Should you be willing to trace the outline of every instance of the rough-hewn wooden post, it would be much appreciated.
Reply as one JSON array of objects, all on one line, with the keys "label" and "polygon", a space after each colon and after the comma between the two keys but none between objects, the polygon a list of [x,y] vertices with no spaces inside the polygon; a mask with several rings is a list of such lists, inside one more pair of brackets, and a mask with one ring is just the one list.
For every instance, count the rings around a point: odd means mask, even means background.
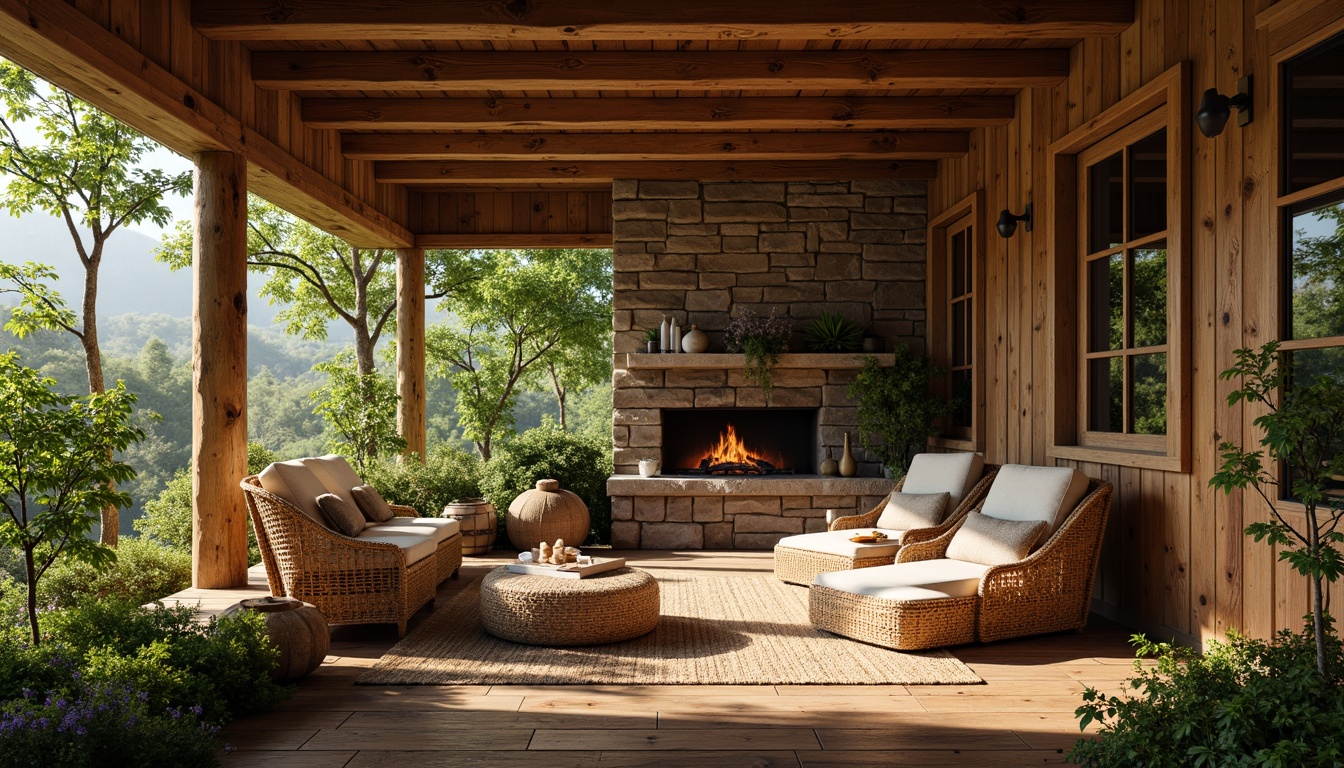
[{"label": "rough-hewn wooden post", "polygon": [[240,154],[226,152],[204,152],[197,155],[194,186],[193,433],[192,462],[193,494],[193,585],[198,588],[229,588],[247,585],[247,511],[239,484],[247,469],[246,391],[247,387],[246,326],[247,279],[246,262],[246,162]]},{"label": "rough-hewn wooden post", "polygon": [[417,453],[423,462],[426,451],[426,392],[424,250],[419,248],[397,250],[397,384],[400,401],[398,409],[398,432],[407,443],[406,454]]}]

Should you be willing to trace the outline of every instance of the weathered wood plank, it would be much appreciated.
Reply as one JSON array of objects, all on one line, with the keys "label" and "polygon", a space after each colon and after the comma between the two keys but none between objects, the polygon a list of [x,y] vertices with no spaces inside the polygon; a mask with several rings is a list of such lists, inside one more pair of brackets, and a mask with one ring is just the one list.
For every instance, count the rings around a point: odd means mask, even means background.
[{"label": "weathered wood plank", "polygon": [[478,184],[504,179],[534,183],[550,182],[563,184],[572,181],[590,183],[595,180],[638,179],[714,181],[719,180],[787,181],[801,179],[859,180],[864,179],[930,179],[936,174],[936,165],[928,161],[776,161],[579,161],[560,163],[529,161],[471,161],[449,162],[427,161],[383,161],[376,164],[375,175],[378,182],[406,184],[442,184],[449,180],[465,184]]}]

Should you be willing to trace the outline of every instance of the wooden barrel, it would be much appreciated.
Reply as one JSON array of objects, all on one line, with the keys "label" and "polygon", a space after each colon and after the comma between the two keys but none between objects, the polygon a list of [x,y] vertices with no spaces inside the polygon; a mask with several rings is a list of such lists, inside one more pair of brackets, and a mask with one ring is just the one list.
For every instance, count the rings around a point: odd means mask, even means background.
[{"label": "wooden barrel", "polygon": [[498,518],[494,506],[480,497],[453,501],[444,507],[442,516],[459,520],[462,537],[462,553],[468,555],[489,554],[497,537]]}]

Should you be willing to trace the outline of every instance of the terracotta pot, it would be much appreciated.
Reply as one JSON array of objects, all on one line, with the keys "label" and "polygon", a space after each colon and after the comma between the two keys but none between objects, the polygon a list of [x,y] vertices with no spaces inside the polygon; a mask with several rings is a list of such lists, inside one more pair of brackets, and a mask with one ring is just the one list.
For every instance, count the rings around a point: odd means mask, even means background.
[{"label": "terracotta pot", "polygon": [[330,648],[329,628],[324,616],[315,606],[288,597],[267,597],[240,601],[241,608],[263,614],[269,636],[272,642],[280,651],[279,664],[270,676],[278,682],[287,682],[299,679],[314,671],[323,661]]},{"label": "terracotta pot", "polygon": [[497,536],[498,519],[496,510],[493,505],[481,498],[474,497],[461,500],[455,500],[444,507],[443,517],[459,520],[462,537],[462,553],[470,556],[490,553]]}]

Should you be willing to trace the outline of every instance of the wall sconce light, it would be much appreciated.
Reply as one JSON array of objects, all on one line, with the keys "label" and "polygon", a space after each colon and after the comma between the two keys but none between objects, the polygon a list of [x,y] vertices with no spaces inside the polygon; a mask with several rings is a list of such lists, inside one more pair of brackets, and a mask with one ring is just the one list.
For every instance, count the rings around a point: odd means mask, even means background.
[{"label": "wall sconce light", "polygon": [[1023,222],[1025,231],[1032,232],[1032,225],[1033,203],[1028,203],[1021,215],[1013,215],[1009,209],[1002,210],[995,227],[1002,238],[1010,238],[1015,232],[1019,221]]},{"label": "wall sconce light", "polygon": [[1205,137],[1212,138],[1221,134],[1229,118],[1232,109],[1236,109],[1238,113],[1237,122],[1239,126],[1245,126],[1252,121],[1252,76],[1246,76],[1238,80],[1238,93],[1230,97],[1220,94],[1213,88],[1206,90],[1203,95],[1195,119],[1198,128]]}]

